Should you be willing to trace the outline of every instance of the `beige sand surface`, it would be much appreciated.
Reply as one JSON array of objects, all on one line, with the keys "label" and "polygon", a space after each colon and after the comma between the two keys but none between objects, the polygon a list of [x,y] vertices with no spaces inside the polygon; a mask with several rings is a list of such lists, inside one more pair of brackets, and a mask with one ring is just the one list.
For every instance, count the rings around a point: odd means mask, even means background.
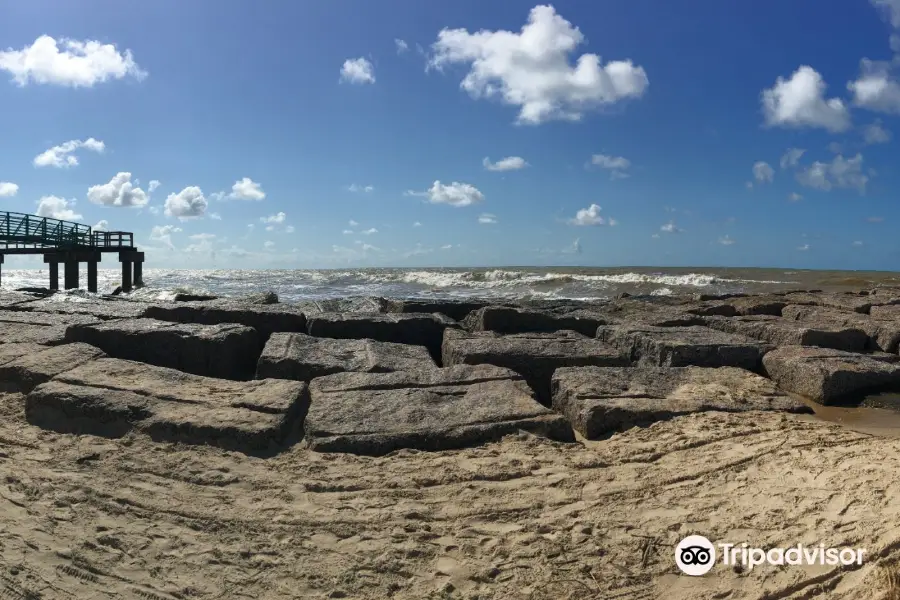
[{"label": "beige sand surface", "polygon": [[[256,598],[515,598],[519,599],[648,598],[884,598],[886,567],[900,555],[900,440],[875,437],[803,418],[772,414],[698,414],[623,433],[605,441],[573,445],[556,444],[523,434],[486,447],[443,453],[403,452],[380,458],[319,454],[298,447],[273,459],[264,460],[207,448],[156,444],[141,436],[114,440],[47,433],[24,422],[21,395],[6,395],[0,401],[0,599],[65,598],[205,599]],[[866,547],[870,560],[860,568],[766,566],[741,574],[719,564],[702,579],[679,575],[673,561],[675,543],[689,533],[763,547],[802,543]]]}]

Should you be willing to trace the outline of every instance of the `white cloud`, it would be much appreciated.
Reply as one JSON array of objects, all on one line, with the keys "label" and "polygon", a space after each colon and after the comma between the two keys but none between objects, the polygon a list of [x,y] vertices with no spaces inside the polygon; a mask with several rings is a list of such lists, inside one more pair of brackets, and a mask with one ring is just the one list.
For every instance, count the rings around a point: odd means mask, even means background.
[{"label": "white cloud", "polygon": [[372,251],[381,252],[380,248],[374,246],[366,243],[361,245],[361,248],[364,253],[368,251]]},{"label": "white cloud", "polygon": [[358,84],[375,83],[374,67],[371,62],[361,57],[356,59],[348,59],[343,63],[340,76],[340,81]]},{"label": "white cloud", "polygon": [[378,230],[375,228],[371,228],[364,231],[360,232],[361,234],[366,235],[372,235],[378,233]]},{"label": "white cloud", "polygon": [[801,66],[788,81],[779,76],[774,86],[762,92],[761,97],[765,123],[770,126],[793,127],[820,127],[833,132],[845,131],[850,125],[850,118],[848,110],[843,101],[837,98],[824,99],[826,86],[820,74],[809,66]]},{"label": "white cloud", "polygon": [[19,187],[16,183],[0,181],[0,197],[13,197],[18,193]]},{"label": "white cloud", "polygon": [[863,158],[859,153],[854,158],[846,159],[840,153],[829,163],[816,161],[808,168],[797,173],[797,180],[804,186],[825,191],[829,191],[834,188],[854,189],[864,194],[869,177],[862,172]]},{"label": "white cloud", "polygon": [[222,220],[222,218],[220,214],[218,213],[210,213],[209,216],[212,220]]},{"label": "white cloud", "polygon": [[420,227],[423,225],[419,222],[417,221],[413,223],[413,227]]},{"label": "white cloud", "polygon": [[733,245],[735,242],[730,236],[726,234],[726,235],[720,238],[719,237],[718,243],[722,245],[727,245],[725,246]]},{"label": "white cloud", "polygon": [[141,207],[147,205],[149,198],[145,192],[131,183],[131,172],[119,172],[111,179],[109,183],[92,186],[88,189],[87,196],[92,203],[108,206],[123,207]]},{"label": "white cloud", "polygon": [[581,226],[600,226],[608,224],[606,220],[600,215],[601,207],[596,204],[592,204],[587,208],[578,210],[574,219],[567,220],[570,225]]},{"label": "white cloud", "polygon": [[807,251],[810,249],[810,245],[809,244],[805,244],[803,245],[798,247],[797,250],[800,251]]},{"label": "white cloud", "polygon": [[900,0],[871,0],[872,4],[877,8],[880,9],[892,27],[900,29]]},{"label": "white cloud", "polygon": [[346,229],[341,232],[345,235],[353,235],[355,232],[352,230]]},{"label": "white cloud", "polygon": [[657,233],[655,233],[651,235],[651,238],[655,239],[659,239],[660,237],[661,236]]},{"label": "white cloud", "polygon": [[478,224],[495,224],[498,222],[496,216],[492,214],[488,213],[484,213],[478,217]]},{"label": "white cloud", "polygon": [[792,202],[796,202],[802,200],[803,196],[798,193],[794,192],[788,196],[788,200]]},{"label": "white cloud", "polygon": [[660,231],[667,233],[681,233],[683,230],[677,227],[674,222],[670,222],[660,227]]},{"label": "white cloud", "polygon": [[348,186],[348,190],[355,193],[360,192],[368,193],[373,191],[374,187],[370,185],[363,186],[354,183]]},{"label": "white cloud", "polygon": [[781,169],[792,168],[797,166],[801,157],[805,154],[805,149],[789,148],[781,158],[780,161],[780,165]]},{"label": "white cloud", "polygon": [[175,249],[171,239],[172,234],[181,232],[181,229],[172,225],[165,225],[163,226],[154,226],[151,231],[150,236],[150,240],[163,242],[169,249]]},{"label": "white cloud", "polygon": [[855,105],[873,111],[891,114],[900,114],[900,82],[892,73],[890,63],[863,59],[861,63],[861,74],[856,80],[848,83],[847,87],[853,94],[853,101]]},{"label": "white cloud", "polygon": [[275,245],[276,244],[272,241],[265,241],[264,244],[263,244],[266,249],[270,249],[274,247]]},{"label": "white cloud", "polygon": [[245,177],[233,183],[232,191],[228,196],[229,199],[243,200],[260,201],[267,196],[261,188],[260,184],[247,177]]},{"label": "white cloud", "polygon": [[612,61],[603,66],[597,54],[582,54],[573,68],[568,57],[585,39],[579,29],[556,13],[552,6],[542,5],[531,9],[528,20],[519,33],[503,30],[470,32],[464,29],[441,29],[433,46],[429,66],[440,69],[445,65],[461,63],[471,67],[459,86],[475,99],[498,97],[507,104],[519,107],[518,122],[524,124],[537,124],[551,120],[579,120],[585,112],[626,99],[642,97],[649,84],[646,72],[630,60]]},{"label": "white cloud", "polygon": [[157,189],[161,184],[161,182],[157,180],[151,180],[148,184],[148,192],[151,193]]},{"label": "white cloud", "polygon": [[580,238],[576,238],[571,245],[563,249],[562,252],[564,254],[582,254],[582,247],[580,242]]},{"label": "white cloud", "polygon": [[294,233],[295,231],[295,227],[291,225],[290,225],[286,227],[284,231],[289,234]]},{"label": "white cloud", "polygon": [[488,157],[485,157],[482,162],[485,169],[489,171],[509,171],[522,169],[530,165],[523,158],[516,156],[511,156],[499,160],[496,162],[492,163]]},{"label": "white cloud", "polygon": [[351,227],[355,227],[359,225],[359,223],[354,220],[350,219],[352,220],[348,221],[348,225]]},{"label": "white cloud", "polygon": [[774,170],[767,162],[759,161],[753,165],[752,171],[756,182],[761,183],[769,182],[770,183],[774,181]]},{"label": "white cloud", "polygon": [[75,87],[88,87],[113,79],[120,79],[129,76],[141,81],[147,74],[135,63],[130,49],[120,53],[114,45],[92,40],[80,41],[63,38],[57,40],[47,35],[42,35],[30,46],[26,46],[19,50],[8,49],[0,52],[0,69],[9,72],[17,85],[24,86],[31,82],[38,84],[51,84]]},{"label": "white cloud", "polygon": [[442,245],[441,248],[443,250],[448,250],[453,248],[453,246],[452,244]]},{"label": "white cloud", "polygon": [[401,39],[395,38],[394,41],[397,53],[402,54],[408,50],[408,43]]},{"label": "white cloud", "polygon": [[431,204],[446,204],[457,207],[464,207],[481,202],[484,198],[482,192],[470,184],[465,183],[453,182],[447,185],[442,184],[438,179],[433,184],[431,188],[423,192],[407,191],[405,195],[426,197]]},{"label": "white cloud", "polygon": [[186,187],[176,194],[170,194],[165,201],[165,215],[169,217],[176,217],[180,219],[186,219],[202,217],[207,209],[208,203],[200,187],[194,186]]},{"label": "white cloud", "polygon": [[261,217],[259,222],[266,224],[279,224],[283,223],[286,219],[286,214],[283,212],[278,212],[277,214],[266,217]]},{"label": "white cloud", "polygon": [[75,200],[67,200],[63,198],[51,195],[42,197],[39,201],[36,213],[38,216],[70,221],[78,221],[82,219],[82,215],[75,212],[70,208],[75,205]]},{"label": "white cloud", "polygon": [[881,120],[879,119],[863,128],[863,137],[866,144],[871,144],[888,143],[892,138],[891,132],[883,128]]},{"label": "white cloud", "polygon": [[623,157],[619,157],[601,154],[593,154],[591,160],[591,164],[610,171],[612,179],[620,179],[629,177],[627,170],[631,165],[630,161]]},{"label": "white cloud", "polygon": [[851,243],[854,246],[862,246],[864,245],[862,241],[855,241]]},{"label": "white cloud", "polygon": [[108,221],[104,219],[97,222],[92,228],[95,231],[108,231],[109,227]]},{"label": "white cloud", "polygon": [[45,167],[50,166],[59,168],[63,168],[75,166],[79,164],[78,159],[73,153],[77,150],[83,148],[99,153],[104,152],[105,148],[104,142],[91,138],[84,140],[71,140],[57,146],[51,148],[40,154],[33,159],[33,165],[36,167]]}]

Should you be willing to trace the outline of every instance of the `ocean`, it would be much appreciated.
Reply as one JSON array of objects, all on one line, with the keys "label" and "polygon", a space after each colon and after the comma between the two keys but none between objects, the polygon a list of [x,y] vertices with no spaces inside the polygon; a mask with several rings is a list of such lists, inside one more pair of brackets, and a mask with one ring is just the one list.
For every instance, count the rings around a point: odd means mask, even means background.
[{"label": "ocean", "polygon": [[[145,287],[132,293],[137,297],[165,300],[180,292],[200,293],[221,296],[237,296],[268,290],[276,292],[282,302],[354,296],[414,297],[419,298],[569,299],[595,300],[613,297],[624,292],[634,295],[675,295],[699,293],[756,293],[802,289],[820,289],[831,291],[867,289],[879,286],[900,286],[900,272],[796,270],[757,268],[665,268],[643,267],[599,268],[567,267],[512,267],[508,268],[457,268],[302,270],[194,270],[144,269]],[[46,287],[49,283],[47,270],[3,270],[1,287],[6,290],[22,287]],[[100,269],[98,275],[99,293],[111,293],[120,283],[119,269]],[[89,296],[85,290],[68,293],[73,299]],[[86,287],[86,271],[82,270],[80,282]]]}]

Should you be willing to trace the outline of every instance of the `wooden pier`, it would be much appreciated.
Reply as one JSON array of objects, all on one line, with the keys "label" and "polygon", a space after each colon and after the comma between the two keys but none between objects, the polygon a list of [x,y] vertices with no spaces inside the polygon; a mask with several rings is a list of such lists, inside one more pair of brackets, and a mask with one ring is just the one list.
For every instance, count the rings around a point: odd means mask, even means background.
[{"label": "wooden pier", "polygon": [[143,285],[142,272],[144,254],[134,246],[133,233],[117,231],[95,231],[89,226],[77,223],[15,212],[0,212],[0,270],[6,255],[42,254],[49,267],[49,289],[59,290],[59,265],[63,264],[64,276],[64,289],[79,288],[79,263],[87,263],[87,287],[90,292],[97,293],[97,269],[103,253],[117,253],[122,267],[122,291],[126,292]]}]

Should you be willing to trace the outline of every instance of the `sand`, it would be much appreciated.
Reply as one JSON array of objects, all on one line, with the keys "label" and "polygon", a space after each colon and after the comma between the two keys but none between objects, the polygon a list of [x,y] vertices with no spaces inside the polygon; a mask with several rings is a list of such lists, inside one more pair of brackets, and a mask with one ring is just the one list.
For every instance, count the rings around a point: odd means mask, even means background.
[{"label": "sand", "polygon": [[[298,446],[274,458],[261,459],[211,448],[155,443],[140,435],[117,440],[50,433],[25,423],[22,396],[8,393],[0,399],[0,600],[68,598],[200,599],[261,598],[424,598],[609,599],[887,598],[886,574],[900,554],[900,440],[869,435],[805,417],[768,413],[698,413],[619,434],[602,441],[566,445],[522,434],[480,448],[434,453],[402,451],[380,458],[316,453]],[[762,567],[739,573],[720,564],[701,578],[680,575],[674,564],[674,544],[689,534],[765,547],[802,543],[866,547],[868,560],[860,567]]]}]

